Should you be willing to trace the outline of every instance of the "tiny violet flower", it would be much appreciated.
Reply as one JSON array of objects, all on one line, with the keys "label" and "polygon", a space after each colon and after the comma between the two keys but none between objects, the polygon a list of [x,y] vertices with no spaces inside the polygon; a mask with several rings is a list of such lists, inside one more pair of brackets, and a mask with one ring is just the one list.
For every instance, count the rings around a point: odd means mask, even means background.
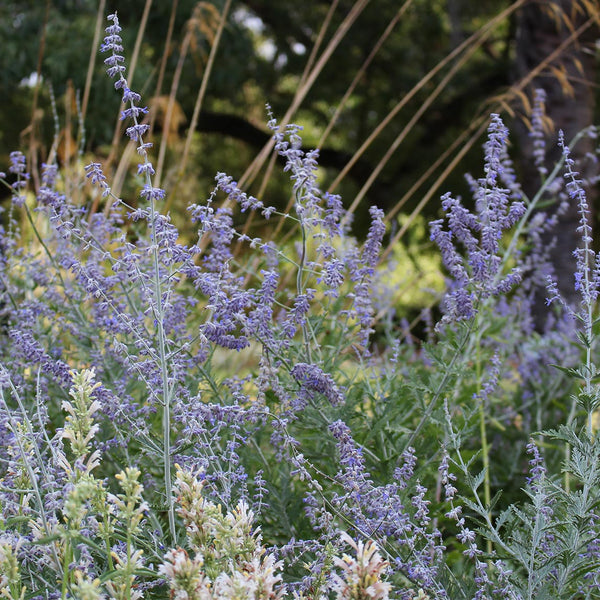
[{"label": "tiny violet flower", "polygon": [[22,152],[18,151],[14,151],[9,154],[10,163],[9,172],[14,174],[21,175],[26,175],[26,160],[25,156]]},{"label": "tiny violet flower", "polygon": [[291,369],[291,374],[301,385],[300,395],[313,399],[315,392],[322,394],[334,407],[343,404],[344,398],[331,376],[323,372],[319,366],[305,363],[298,363]]},{"label": "tiny violet flower", "polygon": [[[431,237],[439,247],[449,279],[440,328],[433,330],[437,307],[425,310],[387,300],[398,280],[396,266],[380,265],[388,220],[381,209],[371,206],[362,244],[349,233],[352,218],[339,197],[319,190],[318,150],[303,150],[300,126],[270,122],[275,147],[291,180],[293,202],[288,215],[247,193],[235,179],[219,171],[209,198],[190,205],[186,225],[180,232],[150,160],[149,117],[140,94],[130,88],[119,20],[113,13],[102,46],[106,71],[122,95],[128,150],[138,149],[132,185],[118,185],[128,197],[134,184],[140,197],[120,201],[111,189],[99,158],[89,159],[83,182],[54,161],[42,165],[29,191],[26,156],[13,152],[6,169],[13,205],[0,210],[0,553],[0,599],[134,600],[169,597],[178,600],[404,600],[593,598],[600,588],[600,551],[597,335],[600,268],[594,248],[586,185],[561,137],[565,176],[546,183],[539,196],[558,198],[559,210],[552,216],[532,212],[508,155],[508,132],[499,115],[490,117],[482,177],[466,177],[474,201],[443,195],[444,218],[431,223]],[[577,203],[582,246],[576,252],[575,286],[583,308],[562,311],[577,317],[580,344],[569,342],[567,320],[552,314],[547,331],[533,331],[532,290],[552,274],[547,238],[570,202]],[[534,162],[544,177],[543,93],[537,92],[532,119]],[[573,396],[565,374],[585,383]],[[525,444],[536,430],[542,442]],[[576,421],[587,411],[587,430]],[[563,303],[555,283],[551,295]],[[495,504],[492,493],[506,491]]]},{"label": "tiny violet flower", "polygon": [[10,163],[9,172],[15,174],[17,177],[16,181],[11,185],[12,192],[12,203],[19,208],[25,204],[25,196],[21,191],[26,187],[29,175],[26,170],[26,159],[24,154],[18,150],[9,154]]}]

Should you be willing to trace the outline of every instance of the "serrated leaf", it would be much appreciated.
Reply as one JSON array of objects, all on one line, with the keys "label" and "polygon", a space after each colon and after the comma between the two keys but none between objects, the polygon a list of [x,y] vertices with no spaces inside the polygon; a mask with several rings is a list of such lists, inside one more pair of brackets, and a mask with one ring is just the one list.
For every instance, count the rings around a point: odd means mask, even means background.
[{"label": "serrated leaf", "polygon": [[482,469],[473,479],[473,490],[475,491],[480,487],[483,482],[485,478],[486,469]]},{"label": "serrated leaf", "polygon": [[551,362],[548,366],[555,368],[560,371],[572,378],[579,379],[583,379],[584,377],[580,370],[575,368],[569,367],[565,367],[552,363]]},{"label": "serrated leaf", "polygon": [[583,331],[578,331],[576,335],[582,346],[587,349],[591,348],[591,341],[588,335]]},{"label": "serrated leaf", "polygon": [[512,509],[514,513],[522,524],[530,531],[534,528],[533,527],[531,516],[526,513],[519,508],[513,505]]},{"label": "serrated leaf", "polygon": [[491,500],[490,505],[488,508],[489,511],[492,512],[495,506],[502,495],[502,490],[499,490],[494,496]]},{"label": "serrated leaf", "polygon": [[487,515],[487,511],[481,509],[480,506],[475,503],[471,500],[465,497],[461,497],[462,502],[477,515],[482,517],[486,517]]},{"label": "serrated leaf", "polygon": [[574,430],[577,426],[575,422],[569,427],[562,425],[557,429],[551,430],[545,430],[541,434],[555,440],[558,440],[569,443],[572,445],[578,445],[580,441],[577,435]]},{"label": "serrated leaf", "polygon": [[511,516],[511,511],[510,509],[506,509],[501,512],[498,516],[495,521],[495,525],[496,529],[500,530],[504,525],[505,523],[509,522],[509,520]]}]

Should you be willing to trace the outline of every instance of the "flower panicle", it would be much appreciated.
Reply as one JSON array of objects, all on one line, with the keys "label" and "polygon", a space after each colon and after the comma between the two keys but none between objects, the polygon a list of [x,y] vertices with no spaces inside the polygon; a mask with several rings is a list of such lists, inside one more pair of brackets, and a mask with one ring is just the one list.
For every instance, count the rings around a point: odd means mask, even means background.
[{"label": "flower panicle", "polygon": [[[507,172],[507,162],[506,151],[508,132],[499,115],[492,114],[485,146],[484,176],[476,182],[472,180],[471,185],[475,201],[475,213],[465,208],[460,199],[447,194],[442,197],[442,205],[447,218],[431,222],[431,239],[439,246],[443,262],[452,278],[444,303],[445,315],[442,322],[463,321],[476,316],[478,302],[492,296],[501,296],[510,291],[521,279],[521,271],[518,265],[506,273],[504,269],[500,243],[504,232],[512,227],[524,216],[526,211],[524,203],[517,199],[521,192],[511,183],[512,177]],[[461,245],[467,255],[462,255]],[[447,229],[443,227],[447,220]],[[511,187],[503,187],[503,183]]]},{"label": "flower panicle", "polygon": [[24,205],[26,197],[23,191],[26,187],[30,176],[27,171],[26,156],[20,151],[12,151],[9,156],[10,165],[8,171],[16,176],[16,181],[13,182],[11,186],[12,196],[12,204],[18,207]]},{"label": "flower panicle", "polygon": [[559,291],[558,286],[551,275],[547,275],[547,305],[558,301],[570,316],[574,317],[579,316],[583,321],[584,330],[589,331],[591,327],[591,311],[597,300],[600,293],[600,264],[597,253],[592,247],[593,241],[590,220],[590,209],[580,173],[575,170],[575,162],[572,157],[570,149],[565,141],[563,132],[559,130],[559,145],[562,150],[565,174],[565,185],[567,193],[571,201],[577,203],[579,214],[579,223],[577,229],[582,242],[581,246],[573,251],[576,261],[574,277],[574,287],[581,299],[579,312],[570,306]]},{"label": "flower panicle", "polygon": [[[147,152],[153,145],[144,141],[143,136],[149,131],[150,126],[142,120],[148,113],[148,107],[140,106],[141,95],[130,88],[125,73],[126,72],[123,43],[121,36],[121,29],[117,13],[116,11],[106,18],[112,23],[106,27],[104,40],[100,48],[101,52],[111,54],[104,60],[109,78],[115,79],[114,88],[122,91],[122,101],[126,107],[121,112],[121,120],[132,120],[133,124],[126,129],[126,134],[130,139],[138,144],[137,151],[144,161],[138,166],[138,174],[145,176],[145,182],[141,195],[152,204],[163,199],[166,193],[161,188],[153,187],[151,177],[156,173]],[[102,189],[103,196],[111,192],[106,182],[99,163],[92,163],[86,167],[86,175]]]},{"label": "flower panicle", "polygon": [[537,88],[534,93],[534,97],[533,110],[531,116],[531,127],[530,136],[533,141],[533,153],[534,163],[541,177],[545,177],[549,171],[545,165],[546,155],[546,149],[544,127],[546,93],[543,88]]},{"label": "flower panicle", "polygon": [[84,473],[89,474],[99,463],[100,457],[97,451],[87,457],[92,440],[100,427],[94,421],[94,416],[101,408],[101,403],[93,397],[95,391],[102,385],[98,382],[94,382],[95,370],[91,368],[80,371],[70,371],[73,383],[69,391],[72,401],[64,400],[61,407],[67,414],[65,425],[62,435],[63,438],[69,440],[76,464],[84,465]]},{"label": "flower panicle", "polygon": [[24,598],[26,589],[22,582],[17,555],[21,542],[17,540],[16,544],[12,543],[9,539],[0,535],[0,597],[20,599]]},{"label": "flower panicle", "polygon": [[342,532],[340,536],[342,541],[354,550],[355,557],[345,554],[341,557],[334,557],[334,565],[340,569],[341,574],[333,573],[332,578],[332,587],[336,595],[337,600],[362,600],[366,598],[373,600],[388,600],[392,585],[382,579],[390,564],[380,555],[376,542],[370,539],[364,542],[362,540],[354,541],[346,532]]},{"label": "flower panicle", "polygon": [[176,466],[176,478],[173,490],[177,500],[179,516],[183,518],[188,536],[188,542],[194,553],[193,557],[185,548],[175,548],[167,552],[159,569],[159,573],[165,576],[174,597],[184,597],[197,600],[216,600],[222,598],[252,597],[258,600],[276,600],[283,597],[285,590],[280,572],[283,564],[263,548],[258,529],[253,528],[254,514],[242,500],[234,510],[223,514],[221,507],[204,497],[202,473]]}]

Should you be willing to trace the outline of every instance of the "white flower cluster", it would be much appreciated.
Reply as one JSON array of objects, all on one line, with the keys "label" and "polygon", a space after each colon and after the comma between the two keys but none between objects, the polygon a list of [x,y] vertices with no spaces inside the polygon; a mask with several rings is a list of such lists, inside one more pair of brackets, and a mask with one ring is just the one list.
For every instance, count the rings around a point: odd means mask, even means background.
[{"label": "white flower cluster", "polygon": [[234,510],[223,515],[221,507],[202,496],[203,483],[196,474],[178,467],[174,490],[178,507],[177,512],[184,522],[189,546],[194,553],[193,557],[183,548],[172,549],[167,554],[159,570],[168,580],[173,598],[177,600],[275,600],[283,597],[285,589],[281,582],[282,561],[278,561],[262,547],[258,528],[252,530],[254,515],[245,502],[240,502]]}]

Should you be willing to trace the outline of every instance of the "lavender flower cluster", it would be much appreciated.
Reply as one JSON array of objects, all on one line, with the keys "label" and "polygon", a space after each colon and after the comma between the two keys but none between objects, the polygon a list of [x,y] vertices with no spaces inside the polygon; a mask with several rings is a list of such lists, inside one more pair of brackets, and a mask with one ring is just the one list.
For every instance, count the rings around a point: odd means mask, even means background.
[{"label": "lavender flower cluster", "polygon": [[[475,214],[471,212],[448,193],[442,199],[442,206],[447,215],[449,230],[443,230],[444,220],[431,222],[431,238],[439,246],[444,264],[452,277],[452,289],[446,297],[445,313],[447,319],[456,320],[470,319],[475,315],[478,305],[491,296],[504,295],[520,282],[520,271],[516,266],[506,273],[502,271],[502,261],[499,250],[503,233],[513,227],[525,213],[525,205],[519,199],[519,188],[514,183],[511,170],[507,168],[506,149],[508,131],[498,114],[493,114],[488,131],[488,140],[485,145],[485,177],[471,183],[475,204]],[[458,248],[458,243],[464,247],[467,255],[464,259]]]}]

